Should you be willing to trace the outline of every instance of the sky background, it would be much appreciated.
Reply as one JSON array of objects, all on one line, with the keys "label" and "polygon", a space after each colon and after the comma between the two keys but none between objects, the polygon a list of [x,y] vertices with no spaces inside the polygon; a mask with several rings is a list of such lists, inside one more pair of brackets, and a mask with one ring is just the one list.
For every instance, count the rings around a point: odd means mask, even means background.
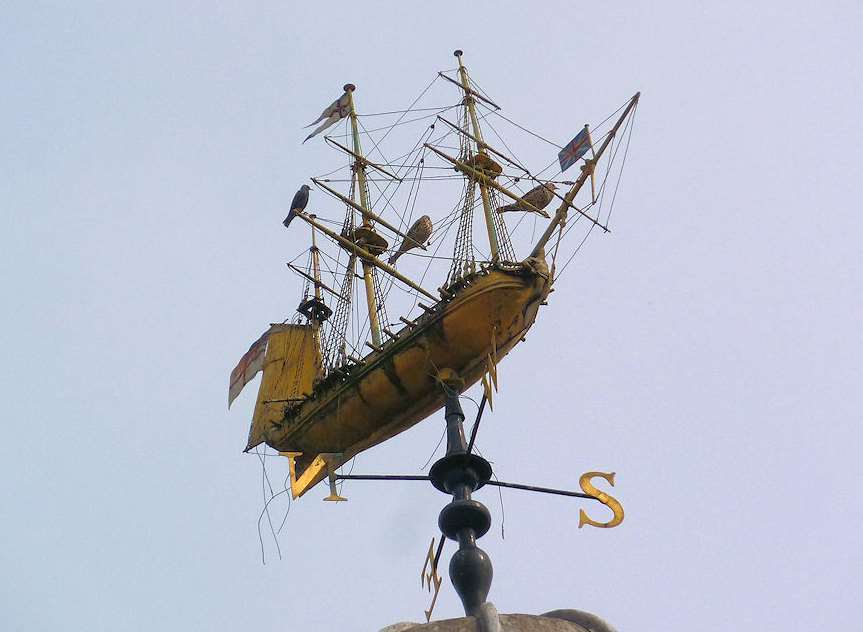
[{"label": "sky background", "polygon": [[[344,485],[348,503],[321,503],[322,487],[294,504],[276,548],[265,529],[263,566],[257,526],[262,504],[261,463],[244,448],[255,388],[225,411],[228,371],[268,323],[290,316],[301,287],[283,266],[304,244],[306,231],[286,232],[279,224],[298,185],[333,159],[319,138],[300,147],[304,126],[351,81],[365,112],[404,108],[461,47],[472,74],[512,118],[563,144],[586,122],[600,120],[638,89],[644,94],[609,235],[594,234],[567,272],[529,336],[500,366],[501,389],[477,443],[502,479],[574,489],[585,470],[615,471],[627,520],[616,530],[577,529],[579,501],[512,491],[478,493],[494,515],[492,531],[480,541],[496,567],[490,598],[501,612],[537,613],[571,606],[597,613],[622,630],[852,630],[859,624],[863,518],[861,280],[861,6],[858,2],[463,3],[5,3],[0,4],[0,263],[3,429],[0,458],[0,630],[375,630],[399,620],[420,621],[431,597],[419,587],[419,571],[445,497],[423,483]],[[419,472],[444,427],[438,415],[357,459],[354,472]],[[446,580],[434,617],[460,616],[460,602]],[[278,486],[287,464],[271,458],[268,471]],[[556,153],[548,146],[531,163],[544,166]],[[272,503],[279,520],[287,505]]]}]

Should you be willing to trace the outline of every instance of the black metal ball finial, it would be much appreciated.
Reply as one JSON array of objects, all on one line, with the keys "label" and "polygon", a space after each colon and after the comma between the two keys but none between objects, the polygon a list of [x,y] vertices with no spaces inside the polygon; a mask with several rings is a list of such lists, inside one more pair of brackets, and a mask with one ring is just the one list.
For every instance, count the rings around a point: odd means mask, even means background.
[{"label": "black metal ball finial", "polygon": [[458,49],[454,51],[454,56],[459,57],[460,57],[463,55],[463,51],[460,49]]},{"label": "black metal ball finial", "polygon": [[471,494],[489,481],[492,474],[491,466],[484,458],[468,452],[463,430],[464,415],[458,397],[458,391],[446,388],[447,454],[433,464],[428,476],[436,489],[452,495],[453,500],[441,510],[438,522],[441,531],[447,538],[458,541],[459,549],[450,559],[449,572],[452,583],[462,602],[467,616],[474,616],[486,601],[493,577],[493,567],[488,554],[477,546],[476,540],[488,532],[491,525],[490,511],[481,503],[471,498]]},{"label": "black metal ball finial", "polygon": [[343,88],[345,92],[352,92],[356,90],[356,86],[355,85],[351,83],[346,83]]},{"label": "black metal ball finial", "polygon": [[461,547],[452,556],[449,566],[450,579],[463,604],[467,616],[475,616],[482,605],[486,602],[493,576],[493,570],[490,558],[486,552],[474,545]]}]

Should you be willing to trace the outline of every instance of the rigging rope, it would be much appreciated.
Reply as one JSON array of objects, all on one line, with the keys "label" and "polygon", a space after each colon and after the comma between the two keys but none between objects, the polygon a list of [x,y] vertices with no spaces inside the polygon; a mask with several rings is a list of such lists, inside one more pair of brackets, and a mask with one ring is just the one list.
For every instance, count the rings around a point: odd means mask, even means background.
[{"label": "rigging rope", "polygon": [[[614,192],[612,196],[612,200],[606,222],[610,219],[611,212],[613,208],[625,164],[632,133],[634,126],[634,116],[637,109],[637,103],[632,114],[625,124],[623,132],[620,136],[621,140],[626,134],[626,140],[623,158]],[[596,226],[597,225],[592,223],[584,237],[558,273],[555,278],[559,278],[582,247]],[[608,176],[611,172],[618,151],[621,143],[617,143],[612,153],[601,188],[603,197],[606,187]],[[564,238],[572,227],[571,225],[563,234]]]},{"label": "rigging rope", "polygon": [[[450,108],[450,104],[445,106],[423,108],[410,108],[406,110],[398,110],[375,113],[357,114],[358,117],[369,117],[386,115],[404,113],[424,111],[438,111]],[[430,83],[429,87],[431,87]]]},{"label": "rigging rope", "polygon": [[[633,109],[630,119],[626,125],[630,127],[628,134],[621,165],[614,193],[608,213],[605,222],[607,226],[610,221],[611,215],[613,210],[616,197],[626,162],[632,134],[635,124],[635,117],[637,113],[638,103],[636,103]],[[624,134],[627,132],[624,128]]]},{"label": "rigging rope", "polygon": [[[438,107],[415,107],[440,77],[436,75],[407,109],[357,115],[361,118],[391,115],[399,115],[392,124],[370,129],[358,120],[359,129],[371,142],[371,153],[382,157],[381,166],[391,169],[398,179],[374,177],[364,179],[376,194],[370,209],[396,213],[399,232],[406,232],[414,221],[422,183],[457,179],[462,182],[462,191],[451,211],[434,223],[434,233],[428,243],[434,252],[407,251],[404,255],[428,260],[419,282],[423,285],[435,260],[449,261],[448,284],[476,269],[476,261],[490,259],[473,241],[474,213],[484,205],[476,190],[477,182],[461,174],[445,174],[452,166],[426,165],[426,144],[457,152],[461,161],[470,158],[475,151],[466,136],[451,129],[436,136],[434,122],[423,131],[409,151],[390,161],[384,153],[382,145],[395,128],[442,115],[452,109],[458,109],[456,120],[461,130],[469,129],[468,113],[463,100],[453,105]],[[347,300],[337,299],[333,315],[327,323],[324,358],[325,367],[333,367],[345,361],[348,348],[360,356],[365,355],[363,344],[369,333],[369,315],[355,298],[355,269],[348,270],[341,277],[325,263],[324,267]],[[499,177],[504,186],[524,196],[527,182],[560,182],[571,186],[574,182],[558,180],[562,171],[552,168],[559,163],[557,157],[534,175],[524,165],[489,118],[492,113],[528,134],[559,149],[560,145],[517,123],[479,100],[479,119],[487,124],[509,155],[503,159],[515,168]],[[513,238],[520,231],[526,215],[531,215],[530,228],[534,242],[537,223],[536,213],[521,213],[511,228],[496,210],[504,199],[498,191],[490,188],[491,220],[497,236],[501,261],[516,261]],[[408,315],[413,313],[421,297],[419,291],[404,288],[392,277],[382,278],[375,268],[372,272],[373,290],[382,327],[390,324],[386,304],[394,287],[414,299]],[[611,159],[599,189],[599,212],[601,216],[613,164],[623,135],[627,134],[626,147],[606,220],[610,219],[625,164],[632,131],[630,118],[619,138],[615,138],[609,152]],[[578,222],[582,216],[578,215],[566,225],[562,225],[557,232],[552,260],[555,267],[560,243]],[[347,167],[343,166],[319,177],[326,182],[351,182],[351,196],[353,200],[357,183],[354,175],[349,179],[329,178]],[[438,255],[453,226],[457,224],[451,257]],[[567,268],[594,228],[593,223],[576,249],[554,276],[558,278]],[[348,205],[343,230],[353,228],[354,210]],[[590,130],[596,133],[624,107],[626,103]],[[337,260],[325,254],[338,269],[347,267],[341,260],[341,249]],[[458,140],[458,147],[444,144],[453,132]],[[491,97],[472,79],[471,84],[478,94]],[[395,252],[399,240],[395,238],[388,251]],[[408,118],[409,113],[426,112],[430,114]],[[402,185],[409,182],[405,198]],[[349,261],[355,267],[356,257],[352,256]],[[304,293],[308,293],[309,283],[305,282]],[[584,210],[594,206],[593,201]]]},{"label": "rigging rope", "polygon": [[515,122],[503,115],[499,111],[491,110],[489,112],[495,114],[525,132],[547,143],[559,149],[563,149],[563,147],[524,127]]},{"label": "rigging rope", "polygon": [[[375,132],[390,129],[398,125],[405,125],[414,122],[428,119],[436,116],[451,109],[458,107],[461,104],[455,104],[435,113],[407,120],[393,125],[370,129],[364,131],[365,134],[369,134]],[[350,133],[341,134],[327,137],[331,138],[346,138],[350,136]]]}]

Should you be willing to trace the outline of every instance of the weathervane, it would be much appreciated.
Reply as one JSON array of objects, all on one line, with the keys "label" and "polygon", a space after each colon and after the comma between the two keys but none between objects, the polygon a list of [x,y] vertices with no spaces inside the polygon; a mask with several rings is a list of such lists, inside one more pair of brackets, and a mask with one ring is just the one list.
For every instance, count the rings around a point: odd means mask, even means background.
[{"label": "weathervane", "polygon": [[[407,110],[377,114],[400,114],[392,126],[366,130],[355,105],[356,85],[345,83],[342,94],[307,127],[316,126],[303,143],[344,120],[346,145],[326,136],[327,144],[346,156],[347,166],[310,179],[331,205],[344,211],[342,222],[308,210],[311,188],[304,183],[294,197],[283,226],[294,232],[297,218],[311,227],[311,245],[287,266],[302,279],[305,288],[294,317],[271,325],[251,346],[230,375],[228,406],[257,374],[263,371],[245,451],[266,444],[288,458],[292,497],[297,498],[326,478],[329,485],[328,501],[344,501],[336,483],[346,480],[425,480],[453,498],[440,512],[441,541],[427,554],[421,580],[436,592],[426,616],[430,618],[441,582],[437,568],[446,538],[459,543],[450,563],[450,577],[468,613],[483,613],[492,575],[491,561],[475,542],[491,527],[490,512],[471,495],[486,485],[596,500],[614,513],[610,522],[598,522],[580,510],[579,526],[614,527],[624,519],[620,502],[595,487],[592,479],[601,478],[614,486],[614,473],[588,472],[580,477],[580,492],[492,480],[492,466],[473,449],[485,405],[492,408],[499,362],[525,338],[575,252],[558,267],[559,248],[573,229],[583,230],[584,240],[597,227],[607,233],[611,207],[603,208],[609,183],[618,182],[608,196],[613,206],[620,177],[612,168],[620,152],[622,172],[640,94],[635,94],[597,126],[585,126],[563,147],[499,114],[501,109],[471,78],[457,49],[458,68],[435,77],[458,87],[458,102],[437,109],[417,106],[430,85]],[[444,407],[448,449],[425,476],[338,474],[338,469],[358,454],[412,427]],[[550,166],[535,172],[518,161],[490,121],[505,121],[560,150]],[[420,122],[410,151],[388,160],[380,144],[393,129]],[[465,439],[459,395],[480,382],[484,394],[469,440]],[[522,219],[549,220],[538,239]],[[481,123],[494,131],[507,151],[491,145],[484,136]],[[381,161],[372,161],[363,151],[361,137],[371,140]],[[485,238],[474,240],[474,216],[481,217]],[[562,179],[564,171],[580,163],[580,173],[574,181]],[[319,240],[339,247],[335,257],[319,247]],[[451,257],[439,255],[442,245],[452,238]],[[447,185],[455,203],[440,206]],[[439,278],[436,291],[423,286],[426,279]],[[591,196],[577,197],[589,179]],[[558,173],[542,175],[558,163]],[[306,267],[294,265],[306,255]],[[553,215],[544,209],[558,203]],[[422,116],[407,117],[416,108]],[[386,130],[378,139],[371,133]]]}]

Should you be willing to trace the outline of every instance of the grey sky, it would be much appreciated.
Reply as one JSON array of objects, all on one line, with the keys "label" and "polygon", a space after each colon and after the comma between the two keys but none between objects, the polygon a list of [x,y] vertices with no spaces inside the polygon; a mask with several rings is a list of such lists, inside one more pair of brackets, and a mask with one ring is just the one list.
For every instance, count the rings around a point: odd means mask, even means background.
[{"label": "grey sky", "polygon": [[[505,540],[497,494],[481,491],[495,524],[483,541],[497,572],[490,597],[502,612],[537,612],[570,606],[596,612],[623,630],[770,630],[855,629],[860,616],[861,544],[861,272],[861,7],[857,2],[607,3],[343,3],[295,6],[284,3],[17,3],[0,6],[0,252],[3,430],[0,446],[0,628],[7,630],[374,630],[397,620],[420,620],[429,598],[418,586],[419,569],[445,498],[422,483],[346,485],[347,504],[321,503],[316,489],[291,508],[278,557],[270,537],[262,567],[256,524],[261,505],[261,470],[255,457],[242,454],[254,393],[225,410],[227,373],[266,324],[290,315],[300,286],[283,265],[304,243],[303,231],[287,233],[280,223],[297,186],[333,159],[319,138],[300,147],[304,126],[352,80],[361,111],[405,107],[461,47],[472,74],[513,118],[562,143],[586,122],[601,119],[637,90],[644,92],[610,235],[594,235],[562,280],[527,341],[503,362],[496,411],[485,419],[479,445],[502,479],[573,488],[584,470],[614,471],[627,520],[616,530],[576,529],[580,504],[557,498],[505,492]],[[437,442],[444,422],[436,417],[356,460],[356,472],[416,472]],[[447,581],[435,616],[459,616],[461,606]],[[542,166],[555,157],[532,146],[523,150]],[[274,460],[269,471],[280,481],[287,465]]]}]

